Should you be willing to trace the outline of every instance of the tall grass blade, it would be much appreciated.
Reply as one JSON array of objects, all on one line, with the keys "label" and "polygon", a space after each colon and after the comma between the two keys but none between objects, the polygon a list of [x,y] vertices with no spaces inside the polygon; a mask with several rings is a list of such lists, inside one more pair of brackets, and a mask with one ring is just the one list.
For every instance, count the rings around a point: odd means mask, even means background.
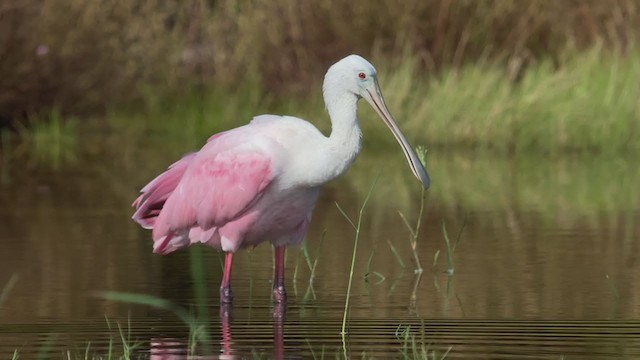
[{"label": "tall grass blade", "polygon": [[377,175],[372,184],[368,192],[358,213],[357,225],[355,225],[348,215],[343,211],[336,202],[336,205],[343,215],[355,229],[354,249],[353,249],[351,265],[349,274],[349,278],[343,316],[341,332],[343,345],[343,352],[345,357],[347,357],[346,340],[346,326],[348,314],[351,291],[353,280],[353,276],[357,252],[357,248],[360,235],[362,220],[364,211],[374,189],[380,175]]},{"label": "tall grass blade", "polygon": [[613,296],[613,304],[610,313],[610,318],[615,318],[618,313],[619,306],[620,302],[620,296],[618,288],[614,282],[607,273],[605,276],[607,280],[608,284],[609,287]]},{"label": "tall grass blade", "polygon": [[412,227],[409,223],[407,219],[401,211],[398,211],[399,215],[401,218],[407,229],[410,231],[411,237],[413,237],[417,236],[417,235]]},{"label": "tall grass blade", "polygon": [[0,293],[0,309],[2,309],[3,303],[4,303],[15,286],[17,282],[18,278],[17,274],[13,274],[5,285]]},{"label": "tall grass blade", "polygon": [[326,230],[323,230],[319,244],[314,254],[314,258],[312,263],[310,254],[308,248],[308,243],[305,241],[303,245],[302,250],[306,263],[311,273],[310,278],[314,278],[315,271],[324,243],[326,236]]},{"label": "tall grass blade", "polygon": [[54,344],[55,344],[57,337],[55,334],[49,334],[44,342],[40,347],[36,356],[36,360],[43,360],[51,358],[51,352]]},{"label": "tall grass blade", "polygon": [[195,320],[191,314],[186,310],[178,306],[167,300],[154,296],[143,294],[108,291],[104,291],[95,293],[96,296],[106,300],[132,304],[143,305],[172,312],[186,324],[189,325],[193,324]]},{"label": "tall grass blade", "polygon": [[315,277],[315,273],[318,263],[319,258],[325,241],[326,235],[326,230],[324,230],[321,236],[321,240],[320,241],[317,249],[316,250],[315,257],[313,265],[311,269],[310,279],[310,283]]},{"label": "tall grass blade", "polygon": [[349,223],[356,232],[358,231],[358,229],[356,225],[337,202],[334,203],[342,215]]},{"label": "tall grass blade", "polygon": [[368,278],[371,273],[371,265],[373,257],[375,253],[376,248],[374,247],[371,252],[367,261],[367,263],[365,273],[363,277],[364,277],[365,281],[368,281]]},{"label": "tall grass blade", "polygon": [[456,248],[459,243],[461,239],[462,232],[466,226],[466,222],[464,222],[456,235],[455,241],[452,242],[449,237],[446,227],[445,221],[442,221],[442,229],[445,241],[447,248],[447,259],[448,271],[449,276],[454,274],[454,262],[453,258],[455,253]]},{"label": "tall grass blade", "polygon": [[1,128],[0,129],[0,184],[4,185],[9,184],[11,180],[9,171],[10,167],[10,160],[12,149],[10,148],[11,144],[10,141],[11,135],[7,129]]},{"label": "tall grass blade", "polygon": [[[416,265],[416,268],[414,272],[422,274],[423,270],[417,249],[417,243],[422,221],[422,218],[424,213],[425,201],[426,193],[424,188],[421,189],[420,204],[420,210],[419,210],[415,226],[412,227],[407,219],[401,211],[398,212],[406,228],[409,230],[410,234],[409,240],[412,251]],[[419,159],[426,168],[426,155],[427,151],[423,146],[418,146],[416,149]]]},{"label": "tall grass blade", "polygon": [[84,359],[87,360],[89,359],[89,355],[91,344],[90,340],[87,344],[87,345],[85,349],[84,355]]},{"label": "tall grass blade", "polygon": [[387,242],[394,256],[401,267],[402,268],[404,269],[406,266],[404,262],[401,257],[397,251],[395,247],[391,242],[391,241],[387,239]]},{"label": "tall grass blade", "polygon": [[195,350],[195,346],[200,343],[204,345],[206,354],[211,352],[208,340],[209,339],[207,325],[209,317],[207,294],[207,283],[206,273],[204,269],[204,258],[202,253],[203,247],[190,247],[190,259],[191,275],[193,280],[196,303],[196,308],[197,316],[194,322],[188,323],[190,330],[189,348],[192,355]]}]

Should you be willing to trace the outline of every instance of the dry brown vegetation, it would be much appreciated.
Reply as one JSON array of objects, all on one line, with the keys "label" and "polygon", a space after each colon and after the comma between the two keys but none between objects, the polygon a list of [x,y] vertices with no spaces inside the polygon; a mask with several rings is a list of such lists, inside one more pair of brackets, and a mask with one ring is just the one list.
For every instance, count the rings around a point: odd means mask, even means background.
[{"label": "dry brown vegetation", "polygon": [[78,0],[3,0],[0,8],[0,117],[13,118],[57,108],[65,112],[94,112],[107,106],[144,98],[146,94],[178,93],[196,84],[230,86],[250,76],[262,79],[268,92],[305,92],[318,82],[327,65],[347,53],[375,54],[376,59],[392,63],[400,60],[404,50],[417,54],[424,68],[434,72],[448,65],[458,66],[482,58],[510,59],[509,64],[525,64],[537,58],[557,55],[568,47],[584,47],[600,42],[624,49],[635,41],[640,33],[640,0],[595,0],[573,1],[534,0],[461,0],[359,1],[337,0],[306,1],[286,0],[272,1],[140,0],[88,1]]}]

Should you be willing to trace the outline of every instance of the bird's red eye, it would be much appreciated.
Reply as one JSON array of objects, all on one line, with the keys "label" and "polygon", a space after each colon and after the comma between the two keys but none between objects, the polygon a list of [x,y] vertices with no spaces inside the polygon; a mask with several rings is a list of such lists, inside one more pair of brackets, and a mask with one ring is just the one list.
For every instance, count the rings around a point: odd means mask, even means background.
[{"label": "bird's red eye", "polygon": [[364,72],[360,72],[358,75],[358,76],[361,80],[365,80],[366,78],[366,74]]}]

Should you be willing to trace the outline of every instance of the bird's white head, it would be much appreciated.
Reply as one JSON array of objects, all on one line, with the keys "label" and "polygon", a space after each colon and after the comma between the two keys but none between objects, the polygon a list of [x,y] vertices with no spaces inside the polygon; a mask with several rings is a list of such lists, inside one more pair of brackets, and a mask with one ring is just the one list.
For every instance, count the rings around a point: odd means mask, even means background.
[{"label": "bird's white head", "polygon": [[359,98],[365,97],[366,89],[372,86],[376,81],[377,74],[374,66],[365,59],[357,55],[349,55],[336,63],[330,67],[325,76],[323,89],[326,96],[335,91],[345,92],[346,91],[354,95]]},{"label": "bird's white head", "polygon": [[326,73],[323,88],[324,97],[327,104],[338,103],[351,97],[357,99],[364,98],[373,108],[389,128],[401,146],[413,173],[421,182],[426,189],[430,186],[430,179],[426,170],[413,149],[399,128],[387,107],[378,82],[376,68],[365,59],[357,55],[349,55],[331,66]]}]

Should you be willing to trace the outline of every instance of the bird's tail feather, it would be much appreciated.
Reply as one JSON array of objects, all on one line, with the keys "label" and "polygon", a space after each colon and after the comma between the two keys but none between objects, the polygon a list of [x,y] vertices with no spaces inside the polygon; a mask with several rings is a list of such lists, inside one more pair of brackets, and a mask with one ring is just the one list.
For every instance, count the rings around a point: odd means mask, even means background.
[{"label": "bird's tail feather", "polygon": [[132,205],[136,210],[132,218],[144,228],[151,229],[154,227],[156,220],[161,211],[166,201],[176,188],[194,157],[195,153],[187,155],[172,165],[164,172],[158,176],[148,184],[141,190],[141,195],[134,201]]}]

